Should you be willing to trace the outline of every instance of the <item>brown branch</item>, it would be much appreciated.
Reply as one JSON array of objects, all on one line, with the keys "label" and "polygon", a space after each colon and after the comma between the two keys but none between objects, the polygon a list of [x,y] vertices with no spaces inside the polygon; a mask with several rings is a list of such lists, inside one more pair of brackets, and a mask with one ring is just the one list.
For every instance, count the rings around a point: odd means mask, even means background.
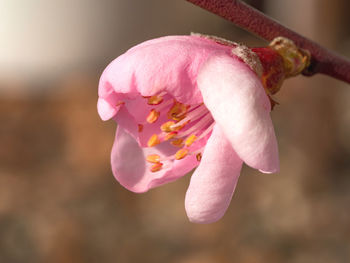
[{"label": "brown branch", "polygon": [[309,76],[317,73],[321,73],[346,82],[350,84],[350,60],[332,52],[316,43],[287,28],[271,18],[239,0],[186,0],[226,19],[234,23],[238,26],[268,41],[270,41],[276,37],[282,36],[294,41],[297,46],[310,52],[312,57],[310,66],[302,73]]}]

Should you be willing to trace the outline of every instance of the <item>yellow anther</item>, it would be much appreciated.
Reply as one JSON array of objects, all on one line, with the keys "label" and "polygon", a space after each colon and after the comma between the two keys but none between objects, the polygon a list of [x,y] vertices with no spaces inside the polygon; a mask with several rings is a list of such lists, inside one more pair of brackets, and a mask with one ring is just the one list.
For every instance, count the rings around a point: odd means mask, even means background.
[{"label": "yellow anther", "polygon": [[179,121],[186,117],[187,109],[188,111],[189,106],[175,101],[174,104],[168,112],[167,115],[169,119],[172,119],[176,121]]},{"label": "yellow anther", "polygon": [[146,159],[148,162],[153,163],[159,163],[160,161],[160,156],[156,154],[150,154],[152,155],[148,155]]},{"label": "yellow anther", "polygon": [[173,146],[179,147],[182,147],[183,145],[183,139],[175,139],[170,142]]},{"label": "yellow anther", "polygon": [[160,127],[163,132],[167,132],[178,131],[182,129],[186,124],[190,122],[190,120],[187,121],[181,125],[175,126],[177,124],[173,121],[169,121],[165,123],[162,124],[161,127]]},{"label": "yellow anther", "polygon": [[150,167],[150,171],[152,172],[156,172],[161,170],[163,165],[162,163],[157,163],[155,164]]},{"label": "yellow anther", "polygon": [[154,123],[159,118],[160,112],[159,112],[154,109],[152,109],[146,119],[148,123]]},{"label": "yellow anther", "polygon": [[196,158],[198,162],[201,161],[202,157],[202,154],[200,153],[199,152],[196,156]]},{"label": "yellow anther", "polygon": [[145,127],[141,124],[138,124],[138,132],[142,132],[143,131],[143,127]]},{"label": "yellow anther", "polygon": [[157,134],[153,134],[150,138],[147,143],[148,147],[152,147],[159,144],[160,142],[159,138],[158,138]]},{"label": "yellow anther", "polygon": [[179,150],[175,153],[175,159],[178,160],[182,159],[187,156],[188,152],[188,150],[183,148]]},{"label": "yellow anther", "polygon": [[151,105],[158,105],[163,101],[163,97],[156,95],[149,97],[148,100],[148,104]]},{"label": "yellow anther", "polygon": [[164,139],[164,140],[168,141],[167,140],[174,138],[177,134],[177,133],[178,132],[175,131],[167,133]]},{"label": "yellow anther", "polygon": [[197,136],[193,134],[191,135],[190,136],[186,138],[185,143],[186,146],[188,147],[192,145],[193,143],[197,138]]},{"label": "yellow anther", "polygon": [[163,132],[170,132],[176,130],[171,128],[171,126],[175,124],[175,122],[173,121],[169,121],[164,123],[163,123],[160,128]]}]

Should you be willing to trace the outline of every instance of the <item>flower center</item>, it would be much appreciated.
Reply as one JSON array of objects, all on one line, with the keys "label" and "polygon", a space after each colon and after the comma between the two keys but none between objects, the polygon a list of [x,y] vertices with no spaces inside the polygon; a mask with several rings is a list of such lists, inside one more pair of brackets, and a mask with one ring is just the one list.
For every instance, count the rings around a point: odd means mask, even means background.
[{"label": "flower center", "polygon": [[[153,124],[159,122],[159,118],[162,116],[166,116],[167,121],[159,124],[159,132],[150,136],[147,143],[148,148],[167,142],[178,150],[171,156],[163,157],[157,154],[151,154],[146,157],[146,161],[150,164],[149,170],[152,172],[158,172],[166,166],[164,162],[179,160],[183,159],[191,155],[195,155],[198,162],[201,160],[206,137],[211,133],[214,125],[214,121],[210,113],[203,103],[192,105],[186,105],[172,98],[165,99],[166,92],[160,94],[148,97],[144,97],[148,105],[155,106],[150,111],[146,119],[147,123]],[[143,124],[138,124],[139,132],[143,132]]]}]

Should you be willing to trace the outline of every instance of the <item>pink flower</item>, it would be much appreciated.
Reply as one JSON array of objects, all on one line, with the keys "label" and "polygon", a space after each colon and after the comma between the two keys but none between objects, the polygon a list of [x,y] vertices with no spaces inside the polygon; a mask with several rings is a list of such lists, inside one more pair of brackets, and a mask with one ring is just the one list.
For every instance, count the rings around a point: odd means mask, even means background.
[{"label": "pink flower", "polygon": [[185,204],[188,217],[192,222],[207,223],[216,221],[222,217],[228,207],[238,180],[243,162],[264,173],[273,173],[279,171],[278,149],[270,114],[271,106],[259,76],[253,69],[259,62],[246,49],[231,43],[224,43],[220,40],[196,36],[169,36],[145,42],[132,48],[112,62],[105,70],[100,80],[99,88],[98,111],[103,120],[114,119],[118,124],[116,136],[111,155],[111,163],[114,176],[123,186],[132,191],[140,193],[177,179],[198,166],[192,177],[186,196]]}]

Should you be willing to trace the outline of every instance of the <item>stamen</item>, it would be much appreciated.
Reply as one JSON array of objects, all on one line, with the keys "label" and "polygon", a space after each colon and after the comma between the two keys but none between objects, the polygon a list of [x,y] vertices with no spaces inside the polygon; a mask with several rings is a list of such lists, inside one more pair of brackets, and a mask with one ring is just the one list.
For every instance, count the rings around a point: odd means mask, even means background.
[{"label": "stamen", "polygon": [[186,117],[187,109],[188,111],[189,106],[178,102],[175,99],[174,104],[168,112],[167,115],[169,119],[172,119],[176,121],[180,121],[181,120],[185,117]]},{"label": "stamen", "polygon": [[[188,148],[211,132],[215,123],[210,113],[203,103],[192,105],[187,105],[179,102],[167,96],[164,100],[165,92],[156,95],[147,97],[147,103],[150,105],[155,105],[153,109],[151,109],[146,119],[148,123],[154,123],[159,119],[160,113],[167,110],[167,116],[170,120],[161,124],[160,129],[162,132],[158,134],[153,134],[149,139],[147,143],[148,147],[156,146],[162,142],[169,141],[171,145],[181,148],[174,154],[163,159],[157,154],[151,154],[146,157],[146,161],[154,165],[149,168],[151,172],[156,172],[161,170],[164,166],[163,162],[169,160],[180,160],[189,155],[194,155],[199,163],[202,158],[202,153],[203,147],[192,152]],[[143,132],[144,125],[138,123],[138,131]],[[189,127],[185,128],[188,123],[191,123]]]},{"label": "stamen", "polygon": [[165,142],[166,141],[173,138],[177,135],[177,132],[176,131],[172,131],[172,132],[167,133],[165,137],[164,138]]},{"label": "stamen", "polygon": [[153,134],[150,138],[147,143],[148,147],[152,147],[157,145],[161,142],[160,141],[157,134]]},{"label": "stamen", "polygon": [[163,132],[170,132],[175,130],[170,128],[170,127],[176,123],[173,121],[169,121],[164,123],[163,123],[160,128]]},{"label": "stamen", "polygon": [[175,139],[171,141],[170,144],[172,144],[174,146],[178,147],[182,147],[183,145],[183,139]]},{"label": "stamen", "polygon": [[185,142],[185,146],[187,146],[187,147],[191,146],[196,139],[197,139],[197,136],[193,134],[191,135],[190,136],[186,138]]},{"label": "stamen", "polygon": [[163,102],[163,97],[159,95],[156,95],[152,96],[148,98],[148,102],[146,102],[150,105],[158,105]]},{"label": "stamen", "polygon": [[209,123],[213,122],[213,120],[211,114],[210,115],[208,111],[208,113],[194,125],[187,130],[186,130],[179,134],[179,136],[184,137],[189,135],[195,132],[197,132],[201,129],[203,128]]},{"label": "stamen", "polygon": [[180,130],[186,125],[189,121],[188,121],[182,125],[181,126],[173,125],[176,123],[173,121],[170,121],[163,123],[160,128],[163,132],[179,131]]},{"label": "stamen", "polygon": [[188,113],[185,118],[173,125],[171,128],[176,128],[174,127],[180,126],[184,124],[186,124],[191,121],[193,122],[194,121],[198,119],[204,115],[206,114],[203,114],[208,112],[207,107],[200,105],[193,110]]},{"label": "stamen", "polygon": [[206,129],[197,139],[198,140],[202,139],[203,138],[210,132],[211,132],[215,124],[214,122],[207,128]]},{"label": "stamen", "polygon": [[174,103],[172,99],[168,99],[165,101],[160,105],[156,107],[158,108],[156,108],[158,111],[162,111],[163,110],[169,106]]},{"label": "stamen", "polygon": [[154,110],[156,109],[152,109],[146,119],[148,123],[152,123],[156,122],[159,117],[160,113],[161,112]]},{"label": "stamen", "polygon": [[179,150],[175,153],[175,159],[178,160],[182,159],[187,156],[188,152],[188,150],[183,148]]},{"label": "stamen", "polygon": [[198,103],[196,104],[190,105],[190,110],[189,108],[188,112],[192,112],[193,111],[204,105],[203,101],[202,103]]},{"label": "stamen", "polygon": [[119,101],[116,103],[116,107],[121,106],[119,105],[123,105],[126,103],[123,101]]},{"label": "stamen", "polygon": [[159,163],[160,161],[160,156],[156,154],[150,154],[152,155],[148,155],[146,159],[148,162],[153,163]]},{"label": "stamen", "polygon": [[163,165],[162,163],[157,163],[155,164],[150,167],[150,171],[153,172],[157,172],[161,170]]}]

